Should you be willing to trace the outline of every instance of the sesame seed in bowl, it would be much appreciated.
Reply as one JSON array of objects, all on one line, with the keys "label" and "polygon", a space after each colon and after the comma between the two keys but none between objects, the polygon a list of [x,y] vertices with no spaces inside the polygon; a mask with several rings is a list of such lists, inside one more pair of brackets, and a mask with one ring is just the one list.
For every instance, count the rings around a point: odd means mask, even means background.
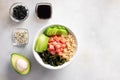
[{"label": "sesame seed in bowl", "polygon": [[18,46],[23,46],[27,45],[29,40],[29,36],[28,29],[24,28],[15,28],[12,33],[12,37],[13,45]]}]

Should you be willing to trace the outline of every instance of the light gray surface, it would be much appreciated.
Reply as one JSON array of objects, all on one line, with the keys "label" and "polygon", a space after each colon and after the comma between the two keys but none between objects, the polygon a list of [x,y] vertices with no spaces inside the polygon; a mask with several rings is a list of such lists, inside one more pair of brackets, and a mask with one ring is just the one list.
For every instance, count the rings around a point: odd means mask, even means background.
[{"label": "light gray surface", "polygon": [[[42,21],[38,19],[35,15],[35,11],[34,13],[36,3],[40,2],[45,0],[0,0],[0,48],[1,52],[0,59],[0,80],[120,80],[120,48],[120,16],[120,0],[47,0],[47,1],[52,3],[53,7],[53,11],[52,18],[48,21]],[[37,63],[32,54],[32,45],[34,37],[36,33],[40,28],[49,23],[59,23],[67,25],[74,31],[79,40],[79,54],[77,58],[67,67],[63,69],[55,71],[45,69]],[[23,76],[19,75],[11,68],[10,63],[10,54],[13,52],[18,52],[26,56],[31,59],[32,66],[30,74]],[[25,2],[27,6],[28,6],[30,10],[30,14],[28,19],[24,22],[19,24],[20,23],[15,23],[9,19],[9,9],[11,5],[15,2],[21,2],[19,1]],[[24,48],[20,48],[12,46],[11,39],[11,34],[12,30],[17,27],[24,27],[28,28],[30,36],[29,44],[25,47]]]}]

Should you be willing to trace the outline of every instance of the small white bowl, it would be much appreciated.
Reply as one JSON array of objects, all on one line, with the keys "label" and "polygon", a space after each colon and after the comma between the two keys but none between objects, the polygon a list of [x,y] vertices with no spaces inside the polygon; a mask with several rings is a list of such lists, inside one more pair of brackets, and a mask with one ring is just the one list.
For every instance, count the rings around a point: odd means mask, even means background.
[{"label": "small white bowl", "polygon": [[[18,46],[21,47],[27,45],[29,41],[29,34],[28,29],[24,28],[15,28],[14,30],[13,28],[12,37],[12,41],[14,46]],[[17,40],[15,34],[19,32],[20,32],[19,36],[22,32],[22,35],[24,31],[26,33],[24,37],[23,37],[17,36],[22,39],[25,38],[26,42],[25,40],[24,44],[18,41],[20,43],[17,43]]]},{"label": "small white bowl", "polygon": [[[44,2],[40,2],[42,3],[37,3],[35,8],[35,12],[38,18],[41,19],[47,20],[51,18],[52,14],[52,4],[50,3]],[[41,18],[39,17],[37,12],[38,10],[38,6],[42,6],[40,5],[46,5],[50,7],[50,17],[48,18]],[[44,12],[46,12],[45,10]]]},{"label": "small white bowl", "polygon": [[[65,26],[66,28],[69,32],[70,33],[74,36],[76,43],[76,50],[74,55],[69,61],[64,63],[64,64],[57,66],[52,66],[48,64],[45,64],[42,60],[40,56],[38,54],[34,49],[35,43],[37,39],[37,38],[39,35],[39,34],[43,33],[48,26],[51,26],[49,25],[45,25],[47,26],[42,27],[37,33],[34,40],[33,45],[33,54],[38,63],[44,67],[48,69],[54,70],[61,69],[65,67],[70,64],[77,55],[78,45],[77,37],[75,35],[73,31],[69,28]],[[59,24],[51,24],[54,25],[61,25]]]},{"label": "small white bowl", "polygon": [[[12,20],[16,22],[22,22],[26,20],[28,18],[29,14],[29,9],[28,8],[24,3],[20,2],[18,2],[14,3],[10,8],[9,11],[9,15]],[[14,8],[18,6],[20,6],[20,5],[24,6],[28,11],[27,10],[27,14],[25,18],[20,20],[17,19],[13,17],[13,8]]]}]

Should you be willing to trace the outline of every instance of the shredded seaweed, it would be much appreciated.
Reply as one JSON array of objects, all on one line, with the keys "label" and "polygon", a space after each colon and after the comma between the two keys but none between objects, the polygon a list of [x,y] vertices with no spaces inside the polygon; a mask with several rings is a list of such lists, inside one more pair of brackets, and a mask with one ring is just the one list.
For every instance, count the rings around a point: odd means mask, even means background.
[{"label": "shredded seaweed", "polygon": [[25,6],[19,5],[13,8],[13,17],[19,20],[20,20],[24,19],[27,15],[27,11],[29,11],[24,7]]},{"label": "shredded seaweed", "polygon": [[57,54],[53,55],[49,53],[51,52],[45,51],[42,53],[38,53],[39,55],[42,59],[44,63],[49,64],[52,66],[58,66],[64,64],[67,60],[66,59],[62,57]]}]

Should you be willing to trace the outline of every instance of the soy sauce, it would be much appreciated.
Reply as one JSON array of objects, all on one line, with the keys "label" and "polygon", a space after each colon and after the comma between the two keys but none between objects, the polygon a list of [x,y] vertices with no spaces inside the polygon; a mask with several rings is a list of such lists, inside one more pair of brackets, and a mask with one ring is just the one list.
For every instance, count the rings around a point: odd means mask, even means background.
[{"label": "soy sauce", "polygon": [[36,13],[37,11],[37,16],[42,19],[46,19],[51,18],[51,5],[42,4],[43,5],[39,4],[41,5],[38,5],[37,9]]}]

